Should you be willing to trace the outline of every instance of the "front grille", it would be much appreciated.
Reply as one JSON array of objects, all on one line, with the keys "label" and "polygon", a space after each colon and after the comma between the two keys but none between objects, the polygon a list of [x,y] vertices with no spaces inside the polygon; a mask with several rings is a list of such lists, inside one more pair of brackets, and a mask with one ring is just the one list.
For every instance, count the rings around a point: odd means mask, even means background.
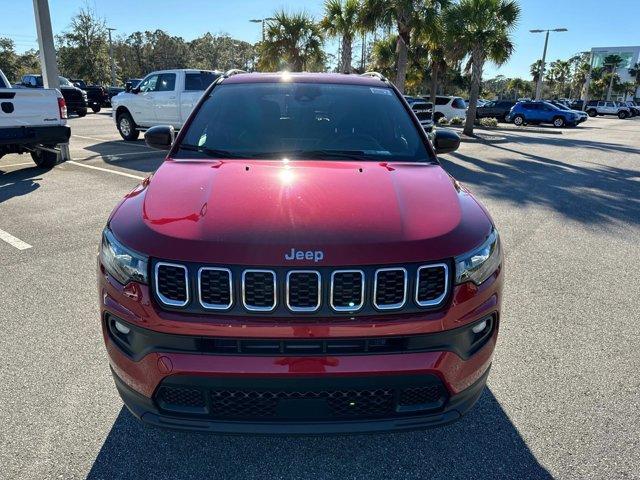
[{"label": "front grille", "polygon": [[270,269],[256,269],[233,266],[228,267],[187,263],[183,264],[155,261],[153,267],[155,274],[153,278],[155,299],[165,308],[183,310],[193,313],[239,314],[255,315],[268,313],[282,318],[300,315],[335,316],[340,313],[345,316],[357,313],[361,316],[395,312],[402,309],[403,313],[416,313],[428,308],[432,309],[442,306],[446,302],[451,283],[450,267],[447,262],[384,267],[368,266],[351,269],[334,269],[322,267],[312,270],[299,270],[277,267]]},{"label": "front grille", "polygon": [[284,389],[224,388],[201,386],[161,386],[154,397],[160,409],[169,413],[186,414],[195,414],[221,420],[298,420],[307,419],[311,420],[352,419],[395,417],[422,411],[428,412],[438,410],[446,403],[447,392],[439,381],[432,379],[428,385],[410,386],[385,386],[370,388],[350,388]]},{"label": "front grille", "polygon": [[157,292],[163,303],[173,306],[183,306],[187,304],[189,299],[188,279],[187,268],[181,265],[160,262],[156,264],[156,278]]},{"label": "front grille", "polygon": [[276,305],[276,277],[275,272],[266,270],[245,270],[243,273],[242,283],[243,301],[244,306],[249,310],[256,311],[269,311],[274,309]]},{"label": "front grille", "polygon": [[286,295],[287,293],[287,305],[292,311],[305,312],[312,312],[316,310],[320,307],[321,297],[321,278],[319,273],[315,271],[291,271],[287,273]]},{"label": "front grille", "polygon": [[403,268],[391,268],[387,269],[380,269],[376,271],[376,277],[374,297],[374,303],[377,308],[382,309],[393,309],[402,307],[406,301],[407,283],[407,271]]}]

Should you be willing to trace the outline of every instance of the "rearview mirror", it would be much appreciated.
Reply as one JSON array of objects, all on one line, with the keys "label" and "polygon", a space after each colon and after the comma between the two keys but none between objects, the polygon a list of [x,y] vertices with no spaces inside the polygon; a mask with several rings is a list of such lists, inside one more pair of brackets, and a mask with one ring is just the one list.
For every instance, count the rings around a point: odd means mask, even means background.
[{"label": "rearview mirror", "polygon": [[163,125],[155,126],[146,131],[144,136],[147,146],[155,149],[164,150],[169,150],[175,138],[175,131],[173,126]]},{"label": "rearview mirror", "polygon": [[448,153],[452,152],[458,149],[460,142],[460,138],[457,133],[456,133],[451,130],[438,128],[435,133],[435,135],[433,143],[437,154],[441,154]]}]

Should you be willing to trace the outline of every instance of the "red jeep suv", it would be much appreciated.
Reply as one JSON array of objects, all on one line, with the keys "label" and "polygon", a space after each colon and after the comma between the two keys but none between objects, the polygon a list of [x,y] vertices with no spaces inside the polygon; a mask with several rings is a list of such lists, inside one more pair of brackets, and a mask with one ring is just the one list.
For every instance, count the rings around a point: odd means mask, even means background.
[{"label": "red jeep suv", "polygon": [[399,91],[379,74],[225,74],[209,87],[176,138],[172,127],[156,126],[144,136],[150,147],[169,149],[165,162],[116,206],[103,233],[98,263],[99,296],[102,330],[115,383],[127,407],[144,422],[161,426],[212,432],[295,433],[367,432],[421,428],[453,422],[473,406],[485,386],[499,329],[503,274],[500,240],[490,217],[476,199],[441,167],[435,154],[456,150],[460,138],[448,130],[437,130],[432,143]]}]

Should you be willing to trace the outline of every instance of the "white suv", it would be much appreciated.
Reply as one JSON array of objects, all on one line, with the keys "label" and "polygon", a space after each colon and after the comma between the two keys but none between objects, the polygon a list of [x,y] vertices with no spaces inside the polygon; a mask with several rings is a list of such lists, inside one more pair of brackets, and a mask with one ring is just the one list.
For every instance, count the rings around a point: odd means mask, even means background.
[{"label": "white suv", "polygon": [[448,121],[455,117],[466,118],[467,105],[461,97],[449,96],[436,96],[436,103],[433,118],[434,122],[438,122],[440,118],[446,118]]}]

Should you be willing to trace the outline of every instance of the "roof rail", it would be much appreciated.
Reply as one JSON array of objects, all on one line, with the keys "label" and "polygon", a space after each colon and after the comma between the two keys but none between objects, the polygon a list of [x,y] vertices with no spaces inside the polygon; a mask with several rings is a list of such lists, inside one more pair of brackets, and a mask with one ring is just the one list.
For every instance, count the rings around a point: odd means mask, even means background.
[{"label": "roof rail", "polygon": [[381,74],[381,73],[373,71],[370,71],[360,74],[360,76],[364,76],[377,78],[382,81],[384,82],[388,82],[388,79]]},{"label": "roof rail", "polygon": [[231,70],[227,70],[222,76],[225,78],[238,74],[249,73],[244,70],[238,69],[229,69]]}]

